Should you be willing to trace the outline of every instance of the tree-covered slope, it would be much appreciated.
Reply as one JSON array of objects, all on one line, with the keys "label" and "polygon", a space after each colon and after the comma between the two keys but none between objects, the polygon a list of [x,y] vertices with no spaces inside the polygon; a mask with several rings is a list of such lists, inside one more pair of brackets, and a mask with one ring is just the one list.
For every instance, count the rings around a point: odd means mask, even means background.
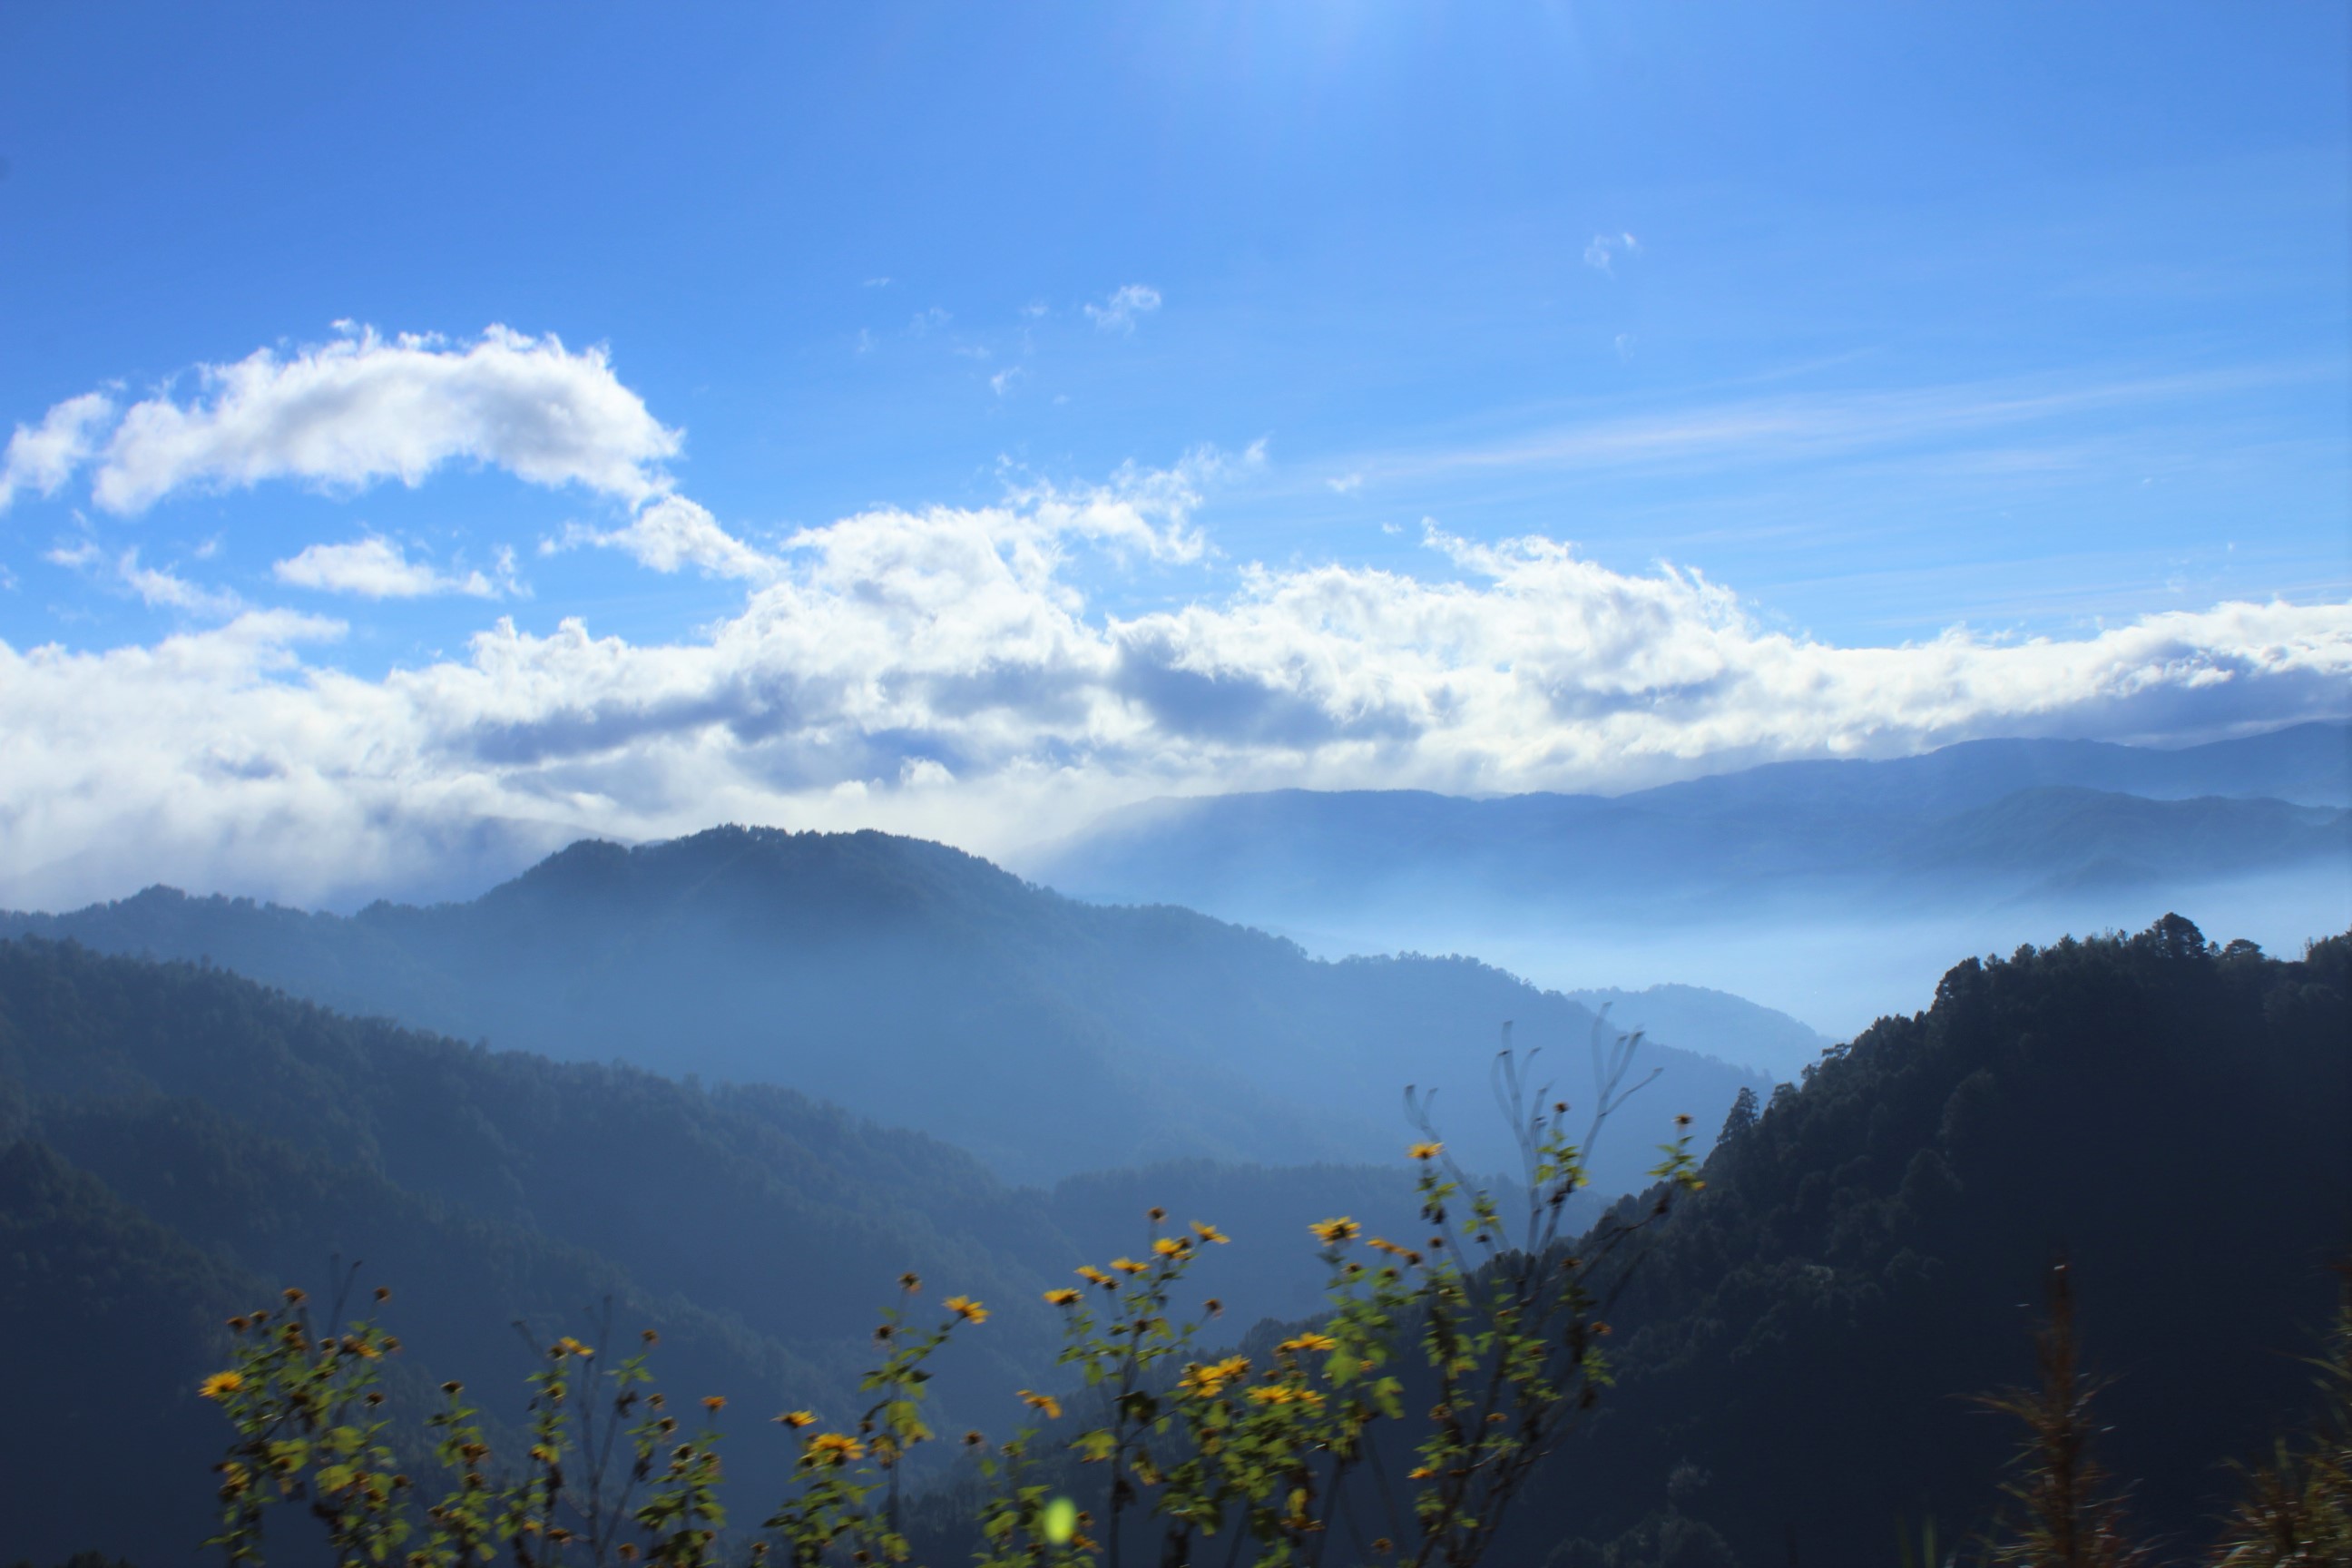
[{"label": "tree-covered slope", "polygon": [[2091,1366],[2120,1379],[2102,1401],[2108,1463],[2141,1481],[2134,1509],[2154,1534],[2193,1541],[2234,1488],[2222,1461],[2255,1458],[2293,1414],[2336,1284],[2326,1266],[2352,1256],[2352,940],[2331,937],[2294,963],[2211,946],[2176,919],[2135,938],[2074,942],[1950,971],[1926,1013],[1884,1020],[1749,1120],[1736,1117],[1706,1165],[1707,1190],[1678,1209],[1620,1310],[1622,1383],[1598,1420],[1554,1463],[1522,1537],[1532,1562],[1569,1537],[1596,1544],[1561,1563],[1836,1563],[1884,1559],[1898,1515],[1939,1517],[1947,1533],[1984,1522],[1998,1462],[2017,1435],[1968,1398],[2032,1376],[2029,1339],[2047,1265],[2070,1259]]}]

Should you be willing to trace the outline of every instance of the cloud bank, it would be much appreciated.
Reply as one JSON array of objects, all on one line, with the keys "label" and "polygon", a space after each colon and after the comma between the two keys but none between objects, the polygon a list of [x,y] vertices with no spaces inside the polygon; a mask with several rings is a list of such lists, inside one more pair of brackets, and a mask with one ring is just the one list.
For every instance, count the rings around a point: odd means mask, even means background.
[{"label": "cloud bank", "polygon": [[[541,546],[612,549],[660,574],[691,571],[740,585],[740,607],[677,641],[628,641],[572,618],[538,632],[500,617],[450,657],[364,679],[334,662],[345,622],[251,604],[82,535],[48,554],[117,592],[206,621],[145,647],[0,648],[0,904],[53,908],[165,881],[308,901],[456,891],[582,832],[643,839],[731,821],[917,831],[1000,855],[1067,834],[1093,813],[1151,795],[1288,786],[1451,791],[1614,790],[1769,760],[1897,754],[1987,734],[2184,739],[2352,711],[2352,604],[2234,603],[2137,619],[2070,638],[2002,639],[1960,631],[1905,647],[1844,647],[1775,629],[1730,586],[1685,568],[1615,573],[1543,535],[1482,544],[1427,528],[1426,571],[1226,563],[1197,520],[1205,495],[1265,454],[1195,451],[1167,469],[1127,466],[1097,485],[1048,484],[1011,470],[996,506],[873,509],[776,540],[747,542],[677,489],[666,467],[681,447],[597,353],[493,329],[467,345],[352,331],[331,344],[200,371],[200,395],[117,404],[92,392],[15,431],[0,494],[53,493],[87,468],[98,509],[129,515],[178,492],[289,480],[351,490],[470,462],[590,492],[608,513]],[[315,542],[274,563],[275,584],[372,600],[521,593],[507,554],[496,573],[441,568],[384,538]],[[1212,586],[1122,615],[1088,596],[1108,580],[1135,606],[1177,566]],[[1151,310],[1158,296],[1133,285],[1097,314]]]},{"label": "cloud bank", "polygon": [[0,647],[0,729],[13,762],[0,780],[0,900],[24,907],[121,894],[153,879],[329,901],[431,881],[459,845],[494,829],[516,857],[586,831],[644,838],[737,819],[800,826],[888,826],[1000,852],[1068,832],[1090,812],[1152,794],[1288,785],[1487,791],[1623,788],[1682,773],[1780,758],[1895,754],[1978,735],[2032,733],[2175,737],[2344,712],[2352,670],[2352,605],[2244,604],[2147,617],[2074,639],[1994,640],[1960,632],[1902,647],[1841,647],[1766,627],[1731,589],[1690,571],[1615,574],[1543,537],[1482,546],[1431,530],[1431,577],[1344,565],[1245,570],[1225,595],[1129,616],[1094,613],[1073,579],[1078,557],[1198,559],[1205,547],[1190,519],[1210,457],[1171,471],[1132,471],[1095,490],[1018,490],[997,508],[870,510],[802,532],[760,561],[740,611],[689,641],[635,644],[570,619],[541,636],[499,619],[460,657],[364,680],[327,661],[339,622],[251,608],[218,626],[103,652]]}]

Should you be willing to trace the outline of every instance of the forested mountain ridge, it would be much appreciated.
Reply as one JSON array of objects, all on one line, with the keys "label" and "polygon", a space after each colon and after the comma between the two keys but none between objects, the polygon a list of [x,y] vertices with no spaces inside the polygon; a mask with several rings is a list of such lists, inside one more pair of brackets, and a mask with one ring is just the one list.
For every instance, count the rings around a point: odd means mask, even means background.
[{"label": "forested mountain ridge", "polygon": [[2221,950],[2177,917],[2135,937],[2074,942],[1951,969],[1925,1013],[1883,1020],[1755,1114],[1736,1111],[1706,1166],[1706,1190],[1678,1207],[1620,1308],[1619,1385],[1591,1427],[1556,1459],[1523,1527],[1527,1561],[1590,1565],[1845,1563],[1882,1559],[1897,1518],[1942,1520],[1947,1540],[1989,1522],[1996,1468],[2019,1433],[1966,1402],[1997,1385],[2030,1382],[2042,1271],[2059,1257],[2071,1260],[2090,1370],[2119,1375],[2098,1406],[2105,1461],[2138,1483],[2132,1511],[2169,1555],[2200,1540],[2237,1485],[2223,1462],[2257,1459],[2305,1407],[2303,1356],[2316,1350],[2337,1282],[2328,1268],[2352,1252],[2352,934],[2316,942],[2304,959],[2280,963],[2240,943]]},{"label": "forested mountain ridge", "polygon": [[[1384,1161],[1403,1134],[1397,1099],[1405,1083],[1447,1087],[1450,1098],[1483,1105],[1486,1068],[1507,1020],[1522,1044],[1583,1054],[1596,1026],[1591,1011],[1467,958],[1315,961],[1289,942],[1175,908],[1101,908],[1066,899],[943,846],[874,833],[830,836],[728,827],[637,849],[584,840],[472,902],[422,909],[378,903],[348,919],[161,889],[64,915],[0,915],[0,933],[69,937],[103,951],[212,962],[339,1009],[568,1059],[625,1059],[663,1071],[783,1085],[972,1150],[1006,1177],[1044,1182],[1090,1169],[1190,1158],[1286,1163]],[[1755,1074],[1664,1047],[1651,1056],[1663,1071],[1600,1174],[1616,1191],[1638,1184],[1675,1111],[1716,1118]],[[1483,1125],[1465,1130],[1465,1148],[1489,1167],[1507,1163],[1507,1142]]]}]

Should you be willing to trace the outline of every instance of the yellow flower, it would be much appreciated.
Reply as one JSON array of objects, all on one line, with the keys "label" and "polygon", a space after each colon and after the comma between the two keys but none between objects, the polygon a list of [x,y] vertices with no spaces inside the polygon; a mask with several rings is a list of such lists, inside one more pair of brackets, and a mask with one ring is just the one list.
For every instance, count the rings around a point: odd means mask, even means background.
[{"label": "yellow flower", "polygon": [[1237,1355],[1218,1362],[1205,1364],[1189,1363],[1180,1375],[1180,1386],[1186,1391],[1206,1396],[1215,1395],[1228,1384],[1246,1375],[1250,1362],[1244,1357]]},{"label": "yellow flower", "polygon": [[1150,1266],[1131,1258],[1121,1258],[1113,1259],[1110,1266],[1113,1269],[1130,1275],[1138,1275],[1149,1272]]},{"label": "yellow flower", "polygon": [[1214,1394],[1220,1391],[1223,1380],[1216,1374],[1215,1368],[1190,1363],[1181,1373],[1178,1380],[1180,1390],[1206,1396]]},{"label": "yellow flower", "polygon": [[1430,1479],[1435,1475],[1435,1470],[1428,1467],[1417,1467],[1408,1472],[1408,1479],[1418,1480]]},{"label": "yellow flower", "polygon": [[1360,1234],[1360,1226],[1349,1217],[1343,1216],[1314,1223],[1307,1228],[1327,1245],[1338,1245]]},{"label": "yellow flower", "polygon": [[1057,1399],[1053,1395],[1037,1394],[1026,1389],[1018,1391],[1018,1397],[1026,1405],[1039,1411],[1049,1419],[1058,1419],[1062,1412]]},{"label": "yellow flower", "polygon": [[1410,1157],[1417,1161],[1428,1161],[1435,1158],[1443,1152],[1444,1145],[1438,1142],[1419,1142],[1411,1145],[1408,1152]]},{"label": "yellow flower", "polygon": [[1285,1352],[1319,1352],[1336,1349],[1338,1342],[1334,1338],[1318,1332],[1307,1331],[1283,1342],[1276,1348]]},{"label": "yellow flower", "polygon": [[1226,1244],[1230,1238],[1211,1224],[1194,1220],[1190,1226],[1202,1243]]},{"label": "yellow flower", "polygon": [[1191,1243],[1187,1240],[1171,1237],[1160,1237],[1153,1241],[1153,1252],[1161,1257],[1181,1257],[1191,1250]]},{"label": "yellow flower", "polygon": [[245,1380],[241,1373],[234,1371],[223,1371],[205,1377],[198,1386],[202,1397],[216,1401],[224,1400],[227,1395],[239,1390],[245,1385]]},{"label": "yellow flower", "polygon": [[1075,1272],[1090,1282],[1097,1285],[1108,1286],[1112,1283],[1108,1276],[1100,1269],[1090,1264],[1077,1268]]},{"label": "yellow flower", "polygon": [[1055,1306],[1067,1306],[1080,1301],[1081,1294],[1076,1289],[1062,1288],[1049,1290],[1044,1293],[1044,1300]]},{"label": "yellow flower", "polygon": [[1248,1390],[1247,1397],[1254,1403],[1270,1405],[1301,1405],[1312,1408],[1322,1404],[1322,1395],[1311,1389],[1284,1384],[1264,1384]]},{"label": "yellow flower", "polygon": [[717,1395],[710,1395],[702,1397],[701,1404],[709,1411],[715,1414],[723,1409],[727,1402],[724,1396]]},{"label": "yellow flower", "polygon": [[801,1460],[802,1465],[818,1468],[838,1468],[844,1464],[862,1458],[865,1455],[865,1446],[856,1438],[838,1433],[821,1433],[806,1440]]},{"label": "yellow flower", "polygon": [[816,1419],[813,1412],[804,1409],[784,1412],[772,1419],[776,1422],[793,1429],[800,1429],[814,1425]]},{"label": "yellow flower", "polygon": [[958,1295],[948,1298],[942,1305],[960,1320],[978,1324],[985,1321],[990,1313],[982,1304],[965,1296]]},{"label": "yellow flower", "polygon": [[585,1360],[593,1356],[594,1351],[575,1338],[571,1336],[562,1336],[552,1348],[561,1355],[576,1356]]}]

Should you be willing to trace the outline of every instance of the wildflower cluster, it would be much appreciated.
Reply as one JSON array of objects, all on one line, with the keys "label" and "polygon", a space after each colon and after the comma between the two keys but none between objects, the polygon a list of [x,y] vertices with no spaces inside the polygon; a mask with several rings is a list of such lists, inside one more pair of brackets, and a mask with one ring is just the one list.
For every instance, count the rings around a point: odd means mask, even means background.
[{"label": "wildflower cluster", "polygon": [[[985,1323],[989,1309],[964,1295],[951,1295],[941,1303],[945,1315],[928,1329],[912,1325],[905,1310],[887,1310],[874,1335],[883,1358],[861,1378],[860,1390],[876,1396],[850,1431],[824,1429],[812,1411],[789,1411],[775,1419],[803,1436],[792,1493],[763,1526],[777,1537],[793,1568],[816,1568],[831,1555],[845,1552],[856,1563],[905,1563],[912,1553],[902,1525],[906,1463],[915,1449],[936,1437],[923,1418],[929,1361],[961,1326]],[[910,1273],[900,1277],[901,1290],[910,1299],[921,1291],[920,1279]],[[771,1548],[763,1542],[753,1548],[756,1556],[766,1559]]]},{"label": "wildflower cluster", "polygon": [[[1425,1244],[1371,1236],[1350,1215],[1310,1225],[1329,1273],[1329,1317],[1256,1355],[1201,1353],[1202,1321],[1179,1321],[1171,1303],[1200,1248],[1227,1239],[1209,1224],[1169,1230],[1164,1211],[1150,1210],[1148,1255],[1078,1268],[1079,1285],[1045,1293],[1065,1315],[1064,1364],[1076,1366],[1093,1394],[1093,1418],[1062,1446],[1084,1468],[1101,1467],[1102,1518],[1081,1511],[1075,1532],[1052,1531],[1039,1432],[1026,1427],[1001,1449],[1009,1483],[985,1513],[982,1568],[1118,1562],[1135,1519],[1157,1522],[1161,1563],[1192,1562],[1212,1537],[1234,1537],[1226,1561],[1249,1542],[1259,1568],[1323,1559],[1323,1537],[1343,1531],[1355,1560],[1468,1565],[1489,1546],[1511,1497],[1609,1379],[1600,1343],[1611,1331],[1600,1314],[1624,1273],[1615,1254],[1699,1183],[1685,1133],[1664,1150],[1660,1193],[1648,1215],[1605,1224],[1580,1256],[1568,1256],[1562,1234],[1570,1198],[1587,1181],[1583,1150],[1566,1136],[1566,1103],[1529,1110],[1524,1064],[1507,1051],[1497,1059],[1496,1089],[1523,1148],[1529,1197],[1516,1242],[1495,1200],[1465,1181],[1430,1124],[1425,1102],[1410,1102],[1427,1136],[1412,1145]],[[1597,1107],[1586,1142],[1631,1089],[1624,1082],[1635,1040],[1596,1045]],[[1404,1422],[1407,1380],[1436,1394],[1402,1486],[1383,1468],[1403,1447],[1381,1433]],[[1056,1417],[1059,1403],[1024,1392],[1030,1408]],[[1397,1359],[1417,1340],[1426,1366],[1411,1369]]]},{"label": "wildflower cluster", "polygon": [[389,1425],[380,1387],[382,1363],[399,1342],[369,1324],[355,1321],[341,1332],[328,1331],[313,1320],[304,1291],[289,1288],[278,1307],[260,1309],[228,1320],[238,1346],[235,1367],[205,1377],[198,1392],[219,1405],[236,1430],[236,1439],[217,1469],[222,1531],[206,1544],[223,1547],[231,1564],[259,1563],[262,1520],[273,1503],[304,1504],[343,1561],[378,1560],[409,1535],[403,1504],[414,1483],[399,1468],[384,1436]]},{"label": "wildflower cluster", "polygon": [[[1412,1145],[1424,1237],[1395,1241],[1342,1215],[1309,1226],[1328,1274],[1328,1315],[1256,1350],[1207,1350],[1202,1334],[1223,1308],[1212,1298],[1188,1316],[1174,1306],[1192,1265],[1228,1237],[1205,1220],[1177,1226],[1154,1207],[1139,1253],[1082,1267],[1044,1299],[1063,1315],[1063,1364],[1083,1392],[1017,1391],[1024,1423],[998,1445],[972,1430],[961,1441],[993,1489],[980,1508],[978,1568],[1118,1568],[1129,1539],[1156,1531],[1160,1563],[1190,1563],[1217,1540],[1224,1561],[1273,1568],[1319,1561],[1336,1535],[1350,1560],[1468,1567],[1486,1552],[1515,1492],[1609,1380],[1601,1349],[1617,1251],[1698,1184],[1685,1136],[1666,1147],[1660,1194],[1648,1216],[1606,1224],[1572,1257],[1562,1237],[1570,1200],[1586,1181],[1583,1150],[1566,1137],[1564,1101],[1529,1112],[1522,1063],[1505,1050],[1495,1084],[1525,1156],[1528,1210],[1515,1239],[1496,1202],[1449,1161],[1422,1100],[1407,1100],[1425,1136]],[[448,1384],[428,1429],[449,1489],[416,1518],[410,1479],[394,1468],[374,1381],[395,1341],[365,1322],[320,1337],[292,1291],[286,1310],[236,1320],[246,1343],[236,1364],[203,1384],[238,1428],[221,1489],[229,1561],[259,1563],[260,1518],[270,1502],[302,1501],[327,1525],[339,1562],[452,1568],[504,1558],[524,1568],[579,1561],[703,1568],[718,1560],[726,1517],[719,1500],[720,1396],[704,1397],[700,1426],[686,1431],[645,1368],[653,1332],[633,1357],[607,1366],[591,1343],[562,1336],[531,1375],[528,1456],[517,1471],[499,1470],[460,1384]],[[749,1549],[752,1560],[810,1568],[909,1563],[903,1494],[909,1457],[937,1437],[924,1417],[929,1360],[990,1310],[953,1294],[919,1322],[911,1305],[884,1311],[861,1415],[837,1426],[802,1408],[774,1417],[800,1444],[789,1489]],[[1597,1128],[1623,1097],[1631,1039],[1597,1048]],[[1433,1398],[1417,1443],[1402,1427],[1425,1393]],[[1077,1506],[1067,1491],[1097,1494],[1100,1511]],[[923,1290],[911,1273],[899,1281],[909,1301]]]},{"label": "wildflower cluster", "polygon": [[273,1503],[301,1503],[324,1525],[338,1564],[400,1564],[406,1568],[455,1568],[502,1559],[526,1568],[581,1560],[698,1568],[713,1563],[725,1516],[719,1501],[718,1396],[704,1398],[705,1422],[684,1434],[645,1365],[657,1334],[646,1330],[639,1352],[595,1373],[595,1347],[567,1335],[544,1347],[544,1363],[530,1374],[527,1455],[518,1467],[499,1466],[461,1383],[442,1384],[443,1405],[426,1420],[432,1458],[448,1479],[442,1496],[425,1504],[410,1475],[396,1469],[379,1384],[382,1363],[400,1343],[369,1321],[353,1321],[341,1335],[317,1332],[303,1291],[288,1289],[283,1309],[243,1314],[227,1324],[239,1342],[236,1366],[204,1378],[198,1392],[220,1404],[238,1433],[220,1472],[223,1531],[206,1544],[224,1548],[231,1564],[261,1563],[265,1513]]}]

